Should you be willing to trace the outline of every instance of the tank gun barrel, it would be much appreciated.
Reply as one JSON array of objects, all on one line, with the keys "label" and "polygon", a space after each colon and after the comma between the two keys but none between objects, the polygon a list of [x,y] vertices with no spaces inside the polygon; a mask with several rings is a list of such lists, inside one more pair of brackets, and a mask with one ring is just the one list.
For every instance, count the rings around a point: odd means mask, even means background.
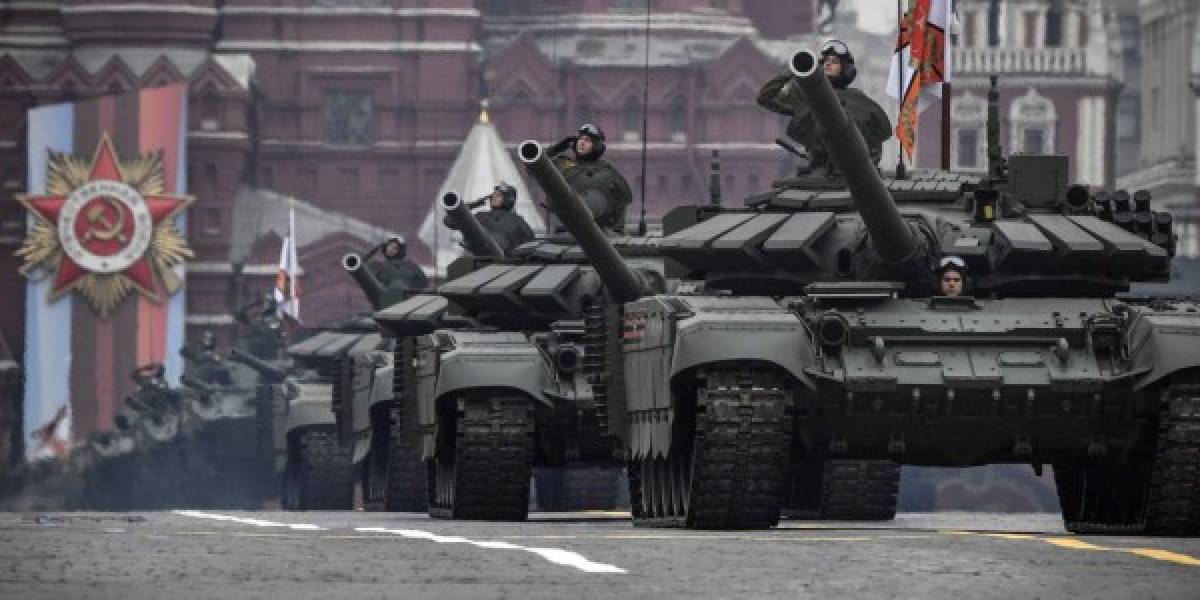
[{"label": "tank gun barrel", "polygon": [[384,286],[365,266],[362,256],[354,252],[349,252],[342,256],[342,266],[353,278],[362,290],[375,310],[379,310],[384,290]]},{"label": "tank gun barrel", "polygon": [[517,154],[527,170],[546,194],[548,205],[579,244],[615,301],[623,303],[635,300],[643,295],[647,287],[637,273],[626,264],[595,221],[591,212],[546,155],[538,142],[530,140],[521,143]]},{"label": "tank gun barrel", "polygon": [[457,194],[451,192],[442,196],[442,204],[444,209],[457,230],[462,233],[467,250],[476,257],[485,258],[502,258],[504,254],[503,250],[483,227],[475,216]]},{"label": "tank gun barrel", "polygon": [[287,375],[286,371],[239,349],[235,348],[230,351],[230,358],[251,368],[258,372],[262,377],[275,381],[282,381]]},{"label": "tank gun barrel", "polygon": [[891,262],[907,262],[914,259],[919,246],[916,237],[903,219],[872,160],[862,135],[848,115],[825,75],[817,56],[809,50],[803,48],[791,57],[789,65],[796,86],[809,102],[823,142],[834,166],[843,174],[856,208],[869,231],[872,246],[881,259]]},{"label": "tank gun barrel", "polygon": [[182,375],[179,381],[185,386],[193,389],[205,395],[212,395],[216,391],[214,387],[206,383],[200,381],[188,375]]}]

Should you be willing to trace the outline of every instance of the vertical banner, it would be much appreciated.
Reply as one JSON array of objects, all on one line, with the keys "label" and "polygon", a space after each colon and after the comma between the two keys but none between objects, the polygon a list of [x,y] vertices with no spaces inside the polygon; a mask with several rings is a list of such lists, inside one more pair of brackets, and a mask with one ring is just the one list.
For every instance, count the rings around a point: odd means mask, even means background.
[{"label": "vertical banner", "polygon": [[179,375],[184,322],[183,262],[193,256],[184,239],[184,210],[192,199],[183,195],[186,134],[186,85],[175,85],[75,103],[36,108],[29,111],[29,193],[17,196],[29,212],[29,231],[18,255],[23,258],[22,272],[28,279],[27,288],[25,425],[30,459],[56,456],[95,432],[112,430],[114,416],[135,385],[131,374],[139,368],[162,363],[169,377]]}]

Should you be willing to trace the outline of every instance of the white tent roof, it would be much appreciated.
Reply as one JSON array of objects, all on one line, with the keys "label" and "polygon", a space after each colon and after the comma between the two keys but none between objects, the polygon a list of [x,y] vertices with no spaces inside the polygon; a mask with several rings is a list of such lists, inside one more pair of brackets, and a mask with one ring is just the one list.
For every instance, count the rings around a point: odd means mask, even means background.
[{"label": "white tent roof", "polygon": [[472,127],[436,196],[431,199],[431,206],[418,231],[418,238],[433,251],[436,273],[442,274],[448,264],[464,252],[460,244],[461,237],[459,233],[444,226],[441,199],[445,193],[454,192],[468,202],[491,193],[496,185],[502,181],[514,186],[518,195],[516,210],[528,223],[535,232],[544,231],[545,223],[533,204],[530,192],[499,135],[484,109],[478,122]]}]

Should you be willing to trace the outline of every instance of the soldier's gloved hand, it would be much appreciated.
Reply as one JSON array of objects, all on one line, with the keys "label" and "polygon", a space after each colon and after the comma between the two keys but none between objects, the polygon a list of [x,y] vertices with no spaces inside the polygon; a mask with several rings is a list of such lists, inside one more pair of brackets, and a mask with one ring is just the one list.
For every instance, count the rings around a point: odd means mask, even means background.
[{"label": "soldier's gloved hand", "polygon": [[559,141],[548,149],[547,156],[552,157],[564,152],[573,146],[577,138],[576,136],[568,136]]}]

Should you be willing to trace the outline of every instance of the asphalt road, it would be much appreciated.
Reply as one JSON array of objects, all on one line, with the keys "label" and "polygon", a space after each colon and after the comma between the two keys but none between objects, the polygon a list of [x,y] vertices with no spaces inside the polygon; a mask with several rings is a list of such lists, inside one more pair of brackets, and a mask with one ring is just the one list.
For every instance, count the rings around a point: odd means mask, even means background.
[{"label": "asphalt road", "polygon": [[417,514],[382,513],[178,512],[0,514],[0,598],[118,598],[282,598],[287,600],[357,598],[844,598],[1200,598],[1200,540],[1066,535],[1056,514],[1008,515],[957,513],[905,513],[890,523],[789,522],[771,531],[725,532],[636,529],[617,513],[541,513],[525,523],[440,522]]}]

